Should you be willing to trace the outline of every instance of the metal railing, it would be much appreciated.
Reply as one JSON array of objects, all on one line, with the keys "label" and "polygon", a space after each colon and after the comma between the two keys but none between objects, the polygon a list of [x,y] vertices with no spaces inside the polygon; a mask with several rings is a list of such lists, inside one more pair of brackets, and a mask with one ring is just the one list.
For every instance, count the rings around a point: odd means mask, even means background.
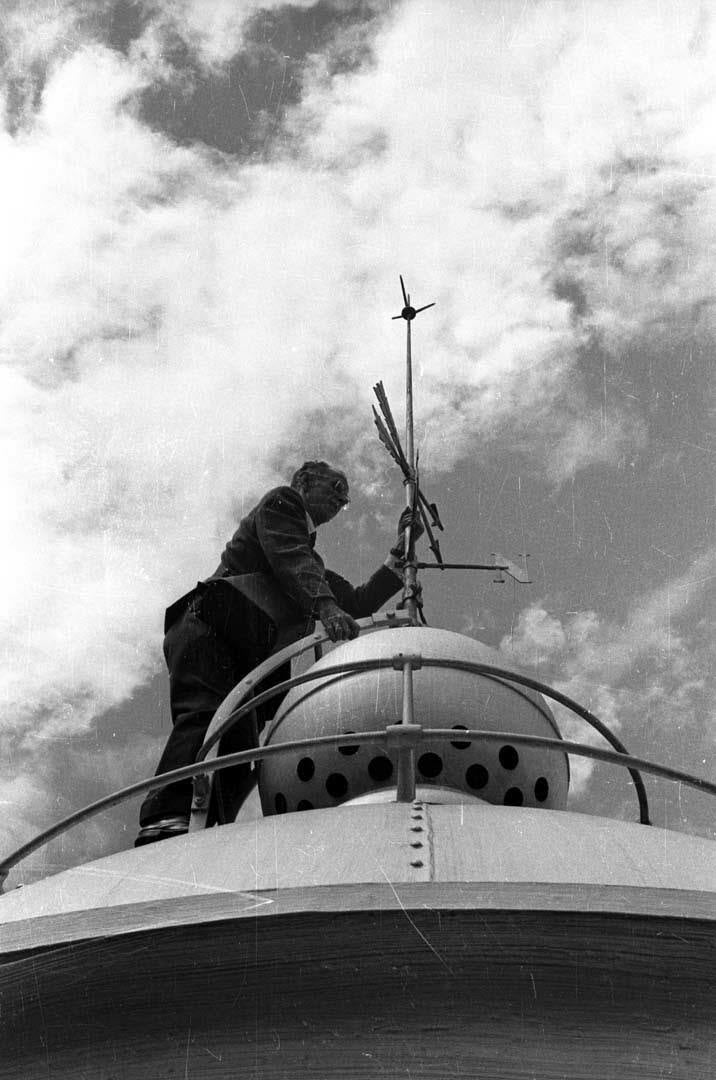
[{"label": "metal railing", "polygon": [[[404,673],[403,684],[403,723],[413,723],[412,671],[420,666],[453,669],[477,674],[508,685],[514,683],[529,688],[561,704],[594,728],[618,753],[629,756],[626,747],[594,714],[569,697],[539,681],[517,673],[491,665],[448,659],[426,658],[416,654],[399,654],[390,658],[345,662],[334,667],[325,667],[317,672],[311,671],[278,684],[250,698],[258,681],[254,672],[234,688],[215,715],[196,760],[208,760],[211,750],[215,758],[219,741],[234,724],[261,705],[297,686],[321,678],[384,668],[402,669]],[[199,774],[195,782],[195,791],[192,814],[200,823],[195,827],[203,827],[208,809],[210,786]],[[648,801],[643,781],[637,769],[628,768],[637,793],[641,824],[650,825]],[[287,659],[278,654],[261,665],[261,679],[265,678]],[[303,651],[313,645],[318,635],[302,639]]]},{"label": "metal railing", "polygon": [[[221,770],[238,765],[254,763],[276,755],[323,746],[355,745],[367,742],[382,743],[398,756],[398,799],[405,802],[415,791],[414,750],[421,741],[455,741],[456,729],[426,728],[413,722],[412,673],[415,668],[428,666],[471,672],[505,684],[516,683],[557,701],[595,728],[616,749],[608,750],[576,741],[512,732],[460,728],[459,741],[507,741],[518,746],[535,747],[627,767],[637,791],[641,824],[649,824],[648,805],[641,772],[678,782],[716,796],[716,784],[691,774],[631,755],[600,720],[569,697],[531,678],[495,666],[465,661],[426,658],[414,653],[359,661],[351,661],[300,674],[246,700],[258,683],[285,661],[328,640],[324,632],[319,630],[277,654],[258,667],[229,694],[214,716],[199,757],[193,764],[134,783],[75,812],[31,839],[0,861],[0,889],[10,870],[30,854],[76,825],[128,799],[181,780],[200,778],[198,790],[206,790],[206,779]],[[290,689],[322,678],[387,668],[402,670],[404,691],[402,722],[377,731],[337,734],[269,744],[219,757],[209,757],[224,733],[259,705]],[[410,620],[392,615],[360,621],[363,631],[383,626],[407,624]],[[409,779],[412,761],[412,786]]]}]

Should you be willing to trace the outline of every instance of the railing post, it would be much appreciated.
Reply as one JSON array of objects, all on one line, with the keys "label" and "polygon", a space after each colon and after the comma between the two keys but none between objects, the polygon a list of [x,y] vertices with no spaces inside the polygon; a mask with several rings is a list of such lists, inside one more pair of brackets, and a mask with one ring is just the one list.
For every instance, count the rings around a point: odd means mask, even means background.
[{"label": "railing post", "polygon": [[395,742],[388,742],[397,749],[397,790],[396,797],[398,802],[412,802],[415,796],[416,781],[415,776],[415,748],[419,741],[420,726],[414,723],[414,700],[413,671],[423,666],[420,654],[399,654],[393,658],[393,668],[403,672],[402,695],[402,717],[400,725],[391,725],[386,731],[394,733]]},{"label": "railing post", "polygon": [[192,832],[206,829],[212,787],[211,776],[207,773],[199,773],[193,777],[193,796],[190,815],[189,831]]},{"label": "railing post", "polygon": [[387,748],[396,751],[397,759],[397,779],[396,802],[412,802],[415,797],[416,786],[415,771],[415,751],[423,738],[423,730],[421,724],[402,724],[390,725],[386,728]]}]

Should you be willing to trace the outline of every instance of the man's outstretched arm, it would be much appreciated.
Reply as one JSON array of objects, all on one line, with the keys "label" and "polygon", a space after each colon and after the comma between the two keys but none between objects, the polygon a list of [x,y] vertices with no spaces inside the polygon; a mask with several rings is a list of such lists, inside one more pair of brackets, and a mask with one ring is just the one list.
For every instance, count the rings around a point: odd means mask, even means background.
[{"label": "man's outstretched arm", "polygon": [[[383,565],[362,585],[355,587],[335,572],[326,569],[328,583],[340,606],[356,618],[366,617],[374,613],[389,599],[399,591],[403,584],[402,559],[395,552],[404,550],[405,529],[411,524],[412,512],[409,508],[401,512],[397,530],[397,539]],[[413,537],[416,541],[423,533],[423,527],[419,520],[413,522]]]}]

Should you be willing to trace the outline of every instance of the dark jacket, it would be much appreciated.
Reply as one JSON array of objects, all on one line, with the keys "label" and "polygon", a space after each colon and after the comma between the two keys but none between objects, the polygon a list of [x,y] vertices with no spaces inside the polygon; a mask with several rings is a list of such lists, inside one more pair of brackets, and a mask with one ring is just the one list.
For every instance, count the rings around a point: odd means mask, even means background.
[{"label": "dark jacket", "polygon": [[[323,561],[314,549],[315,533],[310,532],[306,508],[299,493],[290,487],[283,486],[270,490],[243,519],[222,553],[220,565],[203,586],[222,581],[236,589],[265,612],[275,625],[298,624],[316,618],[320,601],[333,598],[340,607],[356,619],[372,614],[402,586],[401,578],[388,567],[382,565],[365,584],[355,588],[341,576],[325,568]],[[172,623],[171,613],[188,599],[183,598],[167,611],[167,625]]]},{"label": "dark jacket", "polygon": [[243,519],[221,555],[221,563],[211,578],[234,576],[262,572],[272,576],[286,596],[306,615],[313,615],[320,600],[334,598],[326,581],[324,564],[313,548],[316,534],[310,535],[306,508],[299,493],[288,486],[270,490]]}]

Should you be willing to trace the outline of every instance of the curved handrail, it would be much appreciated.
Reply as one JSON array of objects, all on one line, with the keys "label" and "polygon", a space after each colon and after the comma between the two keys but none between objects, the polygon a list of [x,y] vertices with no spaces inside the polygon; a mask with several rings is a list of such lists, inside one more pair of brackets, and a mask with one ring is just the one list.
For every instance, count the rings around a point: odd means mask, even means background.
[{"label": "curved handrail", "polygon": [[[403,654],[388,658],[346,662],[317,671],[310,671],[278,684],[245,702],[255,686],[274,670],[294,657],[329,640],[322,627],[270,657],[256,668],[228,694],[214,716],[196,761],[191,765],[138,782],[73,813],[19,848],[0,863],[0,890],[10,868],[43,845],[81,821],[134,796],[178,780],[206,777],[233,765],[250,763],[274,754],[324,744],[338,745],[386,739],[390,727],[383,732],[353,733],[343,736],[336,735],[269,745],[209,759],[209,751],[218,749],[218,741],[229,728],[257,706],[293,687],[313,680],[365,670],[399,667],[406,659]],[[544,747],[626,766],[638,791],[641,824],[650,824],[645,789],[639,770],[680,782],[716,795],[716,785],[699,777],[630,755],[620,741],[597,717],[567,696],[536,680],[496,666],[463,661],[420,658],[420,665],[469,671],[500,682],[521,684],[557,701],[594,727],[616,749],[616,753],[560,738],[552,740],[543,737],[461,729],[460,738],[469,741],[479,738],[491,741],[508,739],[519,744]],[[392,612],[359,620],[361,630],[377,629],[382,626],[410,625],[411,619],[404,612]],[[424,738],[454,739],[454,729],[420,729]]]},{"label": "curved handrail", "polygon": [[[78,824],[113,806],[156,787],[159,780],[163,784],[191,778],[201,772],[214,772],[237,765],[250,763],[272,756],[313,747],[351,745],[366,742],[387,742],[399,735],[401,725],[392,725],[386,729],[360,733],[344,733],[266,745],[220,757],[210,761],[206,760],[137,782],[107,796],[69,815],[21,846],[0,862],[0,885],[14,865],[51,840]],[[716,784],[688,773],[645,759],[572,741],[520,733],[488,731],[477,729],[459,729],[459,741],[508,741],[515,744],[547,749],[641,770],[646,773],[675,781],[716,796]],[[442,741],[455,741],[456,729],[420,728],[422,736],[427,739]]]},{"label": "curved handrail", "polygon": [[[232,716],[236,708],[253,692],[255,687],[261,683],[278,668],[309,650],[330,641],[329,636],[319,622],[314,632],[290,644],[278,652],[271,655],[248,674],[230,691],[214,714],[205,735],[203,744],[197,755],[197,760],[203,760],[228,729],[223,726],[226,720]],[[411,624],[410,616],[403,610],[364,617],[357,621],[361,633],[387,627],[407,626]],[[252,697],[252,709],[256,703],[256,699]]]},{"label": "curved handrail", "polygon": [[[197,761],[206,760],[209,751],[233,725],[258,706],[296,686],[326,676],[395,667],[396,657],[356,661],[346,661],[342,664],[323,668],[318,673],[312,670],[284,681],[258,694],[242,704],[241,700],[252,690],[255,680],[249,685],[248,678],[234,688],[215,715],[215,721],[221,712],[224,718],[214,726],[214,720],[197,757]],[[626,747],[594,714],[566,695],[534,679],[496,666],[459,660],[421,657],[421,665],[472,672],[502,682],[515,682],[554,700],[576,714],[596,730],[621,754],[628,754]],[[628,769],[639,800],[640,824],[651,825],[646,790],[638,770]],[[247,686],[242,696],[238,694],[243,686]]]}]

